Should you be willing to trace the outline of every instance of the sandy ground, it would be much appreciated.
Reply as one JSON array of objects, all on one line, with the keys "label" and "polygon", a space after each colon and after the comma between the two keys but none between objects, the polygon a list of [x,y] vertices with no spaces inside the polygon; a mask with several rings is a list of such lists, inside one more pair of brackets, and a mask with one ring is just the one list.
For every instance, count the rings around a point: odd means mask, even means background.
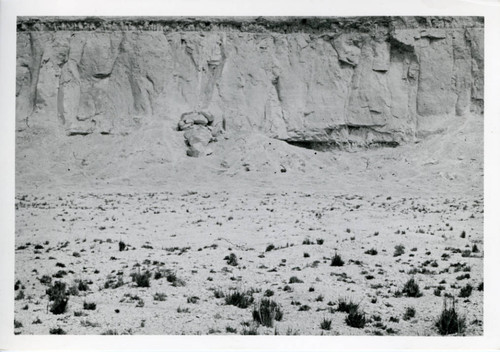
[{"label": "sandy ground", "polygon": [[[19,161],[16,203],[16,295],[15,307],[16,334],[49,334],[50,329],[59,327],[69,334],[241,334],[252,330],[260,334],[341,335],[437,335],[435,323],[447,295],[455,297],[457,311],[466,317],[465,335],[480,335],[483,331],[483,293],[478,287],[483,281],[483,187],[482,120],[469,118],[444,135],[437,135],[398,148],[321,152],[295,147],[259,136],[246,136],[244,143],[235,144],[236,136],[229,136],[214,147],[214,155],[201,159],[184,158],[167,172],[161,172],[158,165],[125,171],[122,165],[102,166],[119,169],[121,173],[91,182],[76,182],[78,173],[49,181],[50,170],[37,182],[37,170],[24,173],[29,164]],[[46,289],[56,281],[64,281],[70,288],[77,280],[87,282],[87,290],[72,289],[65,314],[52,314]],[[280,306],[284,317],[270,328],[257,324],[251,315],[255,305],[267,296]],[[363,328],[350,327],[346,322],[347,313],[339,311],[338,301],[343,298],[357,302],[367,321]],[[227,304],[224,295],[236,291],[245,292],[255,300],[246,309]],[[409,297],[400,293],[410,278],[416,280],[423,296]],[[139,287],[130,274],[151,272],[149,287]],[[35,163],[35,148],[18,150],[18,161],[24,155]],[[474,288],[469,297],[458,297],[461,289],[469,284]],[[330,266],[334,254],[340,255],[344,266]],[[404,317],[408,307],[416,308],[414,317]],[[323,320],[331,320],[331,329],[320,328]],[[395,256],[395,246],[404,246],[403,254]],[[95,303],[95,310],[84,309],[84,303]],[[228,263],[227,259],[234,252],[237,263]],[[120,240],[126,245],[123,251],[118,250]]]}]

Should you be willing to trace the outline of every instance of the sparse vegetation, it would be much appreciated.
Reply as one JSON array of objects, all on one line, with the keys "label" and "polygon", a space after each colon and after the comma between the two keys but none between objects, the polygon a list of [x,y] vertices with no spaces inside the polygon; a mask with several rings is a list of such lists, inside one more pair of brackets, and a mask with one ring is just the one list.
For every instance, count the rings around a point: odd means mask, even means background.
[{"label": "sparse vegetation", "polygon": [[405,247],[402,245],[397,245],[396,244],[395,249],[393,256],[396,257],[403,255],[405,252]]},{"label": "sparse vegetation", "polygon": [[410,319],[415,317],[416,313],[416,311],[414,307],[406,307],[405,310],[403,317],[403,320],[410,320]]},{"label": "sparse vegetation", "polygon": [[150,287],[150,279],[152,275],[150,271],[146,270],[141,273],[142,272],[135,272],[131,273],[132,281],[136,283],[138,287]]},{"label": "sparse vegetation", "polygon": [[236,255],[233,253],[231,253],[231,254],[225,257],[224,256],[224,260],[226,260],[227,264],[232,266],[236,266],[238,265],[238,261]]},{"label": "sparse vegetation", "polygon": [[65,329],[64,331],[62,328],[58,327],[56,328],[51,328],[49,331],[50,334],[53,335],[66,335]]},{"label": "sparse vegetation", "polygon": [[291,278],[290,276],[289,282],[290,284],[299,283],[303,283],[303,281],[296,276],[292,276]]},{"label": "sparse vegetation", "polygon": [[323,319],[320,324],[320,328],[323,330],[331,330],[331,328],[332,320],[330,319],[323,318]]},{"label": "sparse vegetation", "polygon": [[54,314],[58,315],[59,314],[63,314],[66,310],[67,304],[69,300],[69,295],[66,289],[66,284],[63,282],[57,281],[45,291],[48,296],[50,301],[52,301],[52,305],[50,307],[50,311]]},{"label": "sparse vegetation", "polygon": [[251,305],[254,301],[252,296],[249,292],[233,291],[225,295],[225,301],[226,305],[231,305],[244,309]]},{"label": "sparse vegetation", "polygon": [[86,310],[95,310],[96,308],[96,303],[92,302],[88,302],[84,301],[83,305],[83,309]]},{"label": "sparse vegetation", "polygon": [[252,314],[253,320],[262,325],[269,327],[273,327],[274,321],[281,321],[283,317],[283,313],[279,305],[274,301],[270,299],[264,298],[255,305]]},{"label": "sparse vegetation", "polygon": [[447,335],[461,333],[465,332],[466,324],[465,317],[459,315],[455,308],[455,301],[453,298],[451,307],[447,307],[447,301],[445,298],[443,310],[436,320],[435,325],[441,335]]},{"label": "sparse vegetation", "polygon": [[339,254],[335,253],[335,254],[332,259],[330,265],[331,266],[339,267],[344,265],[344,262]]},{"label": "sparse vegetation", "polygon": [[464,287],[461,288],[459,293],[459,297],[464,298],[466,298],[470,296],[473,290],[473,286],[471,284],[467,283]]},{"label": "sparse vegetation", "polygon": [[404,294],[409,297],[421,297],[423,294],[420,290],[419,286],[415,279],[412,276],[405,284],[402,290],[402,294]]}]

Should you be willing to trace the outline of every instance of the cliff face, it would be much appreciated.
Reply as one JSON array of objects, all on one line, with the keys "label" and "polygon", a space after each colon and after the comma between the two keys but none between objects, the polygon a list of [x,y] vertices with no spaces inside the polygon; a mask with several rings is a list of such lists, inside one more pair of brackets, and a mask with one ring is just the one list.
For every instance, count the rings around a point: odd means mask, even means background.
[{"label": "cliff face", "polygon": [[17,46],[17,130],[43,129],[62,136],[93,133],[110,134],[125,133],[151,121],[161,121],[175,129],[182,115],[193,111],[213,115],[213,125],[229,130],[242,129],[260,131],[271,137],[294,142],[332,142],[391,143],[409,140],[419,133],[433,132],[441,120],[472,111],[481,113],[483,101],[483,24],[480,18],[448,18],[385,17],[381,18],[251,19],[246,18],[150,19],[33,19],[21,18],[18,23]]}]

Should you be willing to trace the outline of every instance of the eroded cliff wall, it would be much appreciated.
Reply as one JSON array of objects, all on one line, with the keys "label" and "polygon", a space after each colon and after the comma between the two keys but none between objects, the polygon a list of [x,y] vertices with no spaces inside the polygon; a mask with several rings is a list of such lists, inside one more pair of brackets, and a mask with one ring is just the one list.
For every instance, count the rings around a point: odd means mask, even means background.
[{"label": "eroded cliff wall", "polygon": [[298,142],[336,142],[348,140],[370,143],[400,142],[437,129],[440,122],[471,111],[481,112],[483,103],[483,18],[458,17],[367,17],[363,18],[134,18],[19,18],[18,23],[17,46],[16,124],[18,130],[44,130],[63,136],[94,133],[109,134],[125,133],[151,121],[161,120],[175,129],[182,114],[192,111],[204,112],[214,117],[214,124],[229,130],[243,129],[260,131],[271,137]]}]

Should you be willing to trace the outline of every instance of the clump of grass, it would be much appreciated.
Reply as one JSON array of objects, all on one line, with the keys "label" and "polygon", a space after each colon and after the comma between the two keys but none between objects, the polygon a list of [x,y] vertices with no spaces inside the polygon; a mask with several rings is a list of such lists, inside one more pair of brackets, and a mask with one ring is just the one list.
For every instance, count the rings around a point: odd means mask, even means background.
[{"label": "clump of grass", "polygon": [[480,282],[482,283],[478,284],[477,290],[479,291],[483,291],[484,289],[484,282]]},{"label": "clump of grass", "polygon": [[464,298],[469,297],[471,294],[473,290],[473,286],[468,283],[468,284],[460,289],[459,296],[459,297]]},{"label": "clump of grass", "polygon": [[244,328],[241,333],[243,335],[258,335],[258,332],[257,327],[250,327],[248,328]]},{"label": "clump of grass", "polygon": [[171,271],[168,271],[167,275],[166,276],[167,282],[171,283],[174,287],[180,287],[185,286],[186,283],[176,275],[177,274]]},{"label": "clump of grass", "polygon": [[21,300],[25,298],[25,295],[24,290],[20,290],[16,296],[15,295],[15,300]]},{"label": "clump of grass", "polygon": [[237,329],[230,326],[226,326],[226,332],[229,333],[236,333],[237,331]]},{"label": "clump of grass", "polygon": [[312,241],[308,238],[307,238],[303,240],[302,244],[305,245],[312,245],[315,243]]},{"label": "clump of grass", "polygon": [[402,245],[397,245],[396,244],[395,249],[393,256],[396,257],[403,255],[405,252],[405,247]]},{"label": "clump of grass", "polygon": [[335,254],[332,259],[330,265],[331,266],[339,267],[344,265],[344,262],[339,254],[335,253]]},{"label": "clump of grass", "polygon": [[324,239],[318,238],[316,241],[317,244],[319,245],[323,245],[324,241]]},{"label": "clump of grass", "polygon": [[50,285],[52,282],[52,278],[48,275],[43,275],[39,280],[41,284],[46,285]]},{"label": "clump of grass", "polygon": [[143,271],[145,272],[135,272],[131,274],[132,280],[132,281],[136,283],[138,287],[150,287],[150,279],[152,275],[150,271],[148,270]]},{"label": "clump of grass", "polygon": [[120,252],[125,250],[126,249],[126,245],[125,242],[121,241],[119,243],[119,250]]},{"label": "clump of grass", "polygon": [[232,266],[236,266],[238,265],[238,261],[236,255],[233,253],[231,253],[231,254],[225,257],[224,256],[224,260],[226,260],[227,264]]},{"label": "clump of grass", "polygon": [[270,289],[266,289],[265,293],[264,291],[264,296],[266,297],[270,297],[274,295],[274,291]]},{"label": "clump of grass", "polygon": [[303,255],[304,258],[306,258],[310,257],[310,254],[306,252],[304,252]]},{"label": "clump of grass", "polygon": [[159,292],[155,293],[153,297],[154,301],[165,301],[167,296],[165,293],[157,293]]},{"label": "clump of grass", "polygon": [[281,321],[283,317],[283,313],[279,305],[274,301],[270,299],[264,298],[258,303],[254,306],[252,314],[253,320],[262,325],[269,327],[273,327],[275,321]]},{"label": "clump of grass", "polygon": [[324,318],[321,322],[320,324],[320,328],[323,330],[331,330],[331,327],[332,321],[333,320]]},{"label": "clump of grass", "polygon": [[472,253],[478,253],[479,251],[479,249],[477,245],[475,243],[472,248]]},{"label": "clump of grass", "polygon": [[189,296],[187,299],[187,303],[194,304],[196,304],[199,300],[200,298],[197,296]]},{"label": "clump of grass", "polygon": [[51,328],[49,331],[50,334],[53,335],[66,335],[66,333],[62,328],[58,327],[56,328]]},{"label": "clump of grass", "polygon": [[24,327],[23,326],[23,325],[20,321],[16,320],[14,320],[14,327],[15,329],[20,328]]},{"label": "clump of grass", "polygon": [[373,255],[377,255],[378,253],[378,251],[374,248],[372,248],[364,252],[366,254]]},{"label": "clump of grass", "polygon": [[251,305],[254,301],[252,295],[248,292],[237,291],[233,291],[225,295],[225,301],[226,305],[231,305],[244,309]]},{"label": "clump of grass", "polygon": [[299,283],[303,283],[303,281],[296,276],[292,276],[291,278],[290,276],[289,282],[290,284]]},{"label": "clump of grass", "polygon": [[414,278],[410,278],[405,284],[402,290],[402,293],[409,297],[420,297],[423,295],[420,289],[418,284]]},{"label": "clump of grass", "polygon": [[466,320],[464,316],[460,316],[457,312],[455,308],[455,301],[456,300],[452,299],[452,305],[448,308],[447,304],[447,300],[445,298],[443,310],[436,320],[435,325],[441,335],[448,335],[452,334],[463,333],[466,327]]},{"label": "clump of grass", "polygon": [[45,291],[49,298],[49,301],[53,302],[50,307],[50,311],[54,314],[58,315],[59,314],[63,314],[66,310],[67,304],[69,300],[69,295],[66,289],[66,284],[63,282],[57,281]]},{"label": "clump of grass", "polygon": [[356,303],[351,300],[347,298],[339,298],[337,304],[337,311],[342,312],[348,313],[353,310],[355,310],[357,311],[359,307],[359,303]]},{"label": "clump of grass", "polygon": [[275,246],[272,244],[271,244],[267,246],[265,250],[265,252],[268,252],[273,250],[274,248],[275,250]]},{"label": "clump of grass", "polygon": [[365,313],[357,309],[354,309],[350,310],[346,318],[345,319],[346,324],[349,326],[356,328],[362,328],[366,325],[366,320]]},{"label": "clump of grass", "polygon": [[403,316],[403,320],[407,321],[408,320],[415,317],[416,313],[416,311],[414,307],[406,307],[405,310],[405,312]]},{"label": "clump of grass", "polygon": [[96,303],[94,302],[88,302],[84,301],[83,305],[83,309],[86,310],[96,310]]},{"label": "clump of grass", "polygon": [[462,231],[460,235],[460,238],[465,238],[466,236],[466,232],[464,231]]}]

